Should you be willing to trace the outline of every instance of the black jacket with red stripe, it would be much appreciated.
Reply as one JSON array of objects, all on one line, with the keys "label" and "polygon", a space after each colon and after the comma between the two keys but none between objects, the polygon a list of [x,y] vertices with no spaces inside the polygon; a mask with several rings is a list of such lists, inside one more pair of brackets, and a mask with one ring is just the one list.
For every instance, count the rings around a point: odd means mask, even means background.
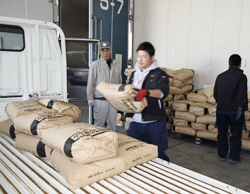
[{"label": "black jacket with red stripe", "polygon": [[[150,71],[149,72],[145,78],[143,82],[142,89],[152,90],[156,89],[160,89],[164,96],[160,99],[151,97],[146,97],[148,102],[148,106],[141,112],[142,116],[142,121],[152,121],[166,119],[167,117],[167,113],[166,113],[163,101],[168,95],[169,93],[169,81],[168,76],[165,71],[159,68],[157,68]],[[131,75],[128,84],[133,84],[135,70]],[[129,117],[133,117],[134,113],[127,113],[126,116]]]}]

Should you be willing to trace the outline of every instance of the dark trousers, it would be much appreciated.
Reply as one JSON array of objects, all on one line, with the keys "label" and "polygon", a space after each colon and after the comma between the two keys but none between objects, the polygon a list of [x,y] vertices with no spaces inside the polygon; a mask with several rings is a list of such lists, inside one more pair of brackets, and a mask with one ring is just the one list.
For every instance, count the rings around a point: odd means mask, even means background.
[{"label": "dark trousers", "polygon": [[230,125],[230,143],[229,158],[233,159],[234,160],[240,160],[241,148],[242,128],[245,121],[243,113],[240,118],[236,121],[235,122],[236,115],[222,114],[217,114],[216,117],[216,122],[218,129],[218,137],[217,135],[218,143],[218,153],[219,157],[224,158],[228,157],[227,156],[229,147],[228,142],[228,128]]},{"label": "dark trousers", "polygon": [[143,123],[131,122],[128,130],[127,133],[128,136],[132,137],[141,141],[145,141],[150,144],[153,144],[158,146],[158,157],[167,161],[169,161],[169,159],[167,155],[165,154],[165,150],[168,146],[168,138],[167,140],[168,133],[166,124],[166,120],[164,119],[165,120],[160,120],[150,123]]}]

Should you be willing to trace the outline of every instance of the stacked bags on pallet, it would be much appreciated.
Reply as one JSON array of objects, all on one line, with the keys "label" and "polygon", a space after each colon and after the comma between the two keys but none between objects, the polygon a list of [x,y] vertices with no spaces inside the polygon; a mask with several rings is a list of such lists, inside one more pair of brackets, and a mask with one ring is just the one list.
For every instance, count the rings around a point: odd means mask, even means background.
[{"label": "stacked bags on pallet", "polygon": [[[202,116],[198,116],[196,120],[196,123],[202,124],[203,128],[202,129],[204,130],[200,130],[198,129],[193,127],[197,132],[196,136],[201,138],[208,139],[212,140],[217,141],[218,130],[219,129],[215,128],[216,120],[216,112],[217,106],[215,100],[213,96],[213,92],[214,88],[212,86],[209,86],[205,87],[203,89],[197,90],[196,97],[199,95],[201,97],[202,97],[206,104],[206,106],[204,106],[204,115]],[[192,96],[193,98],[196,96]]]},{"label": "stacked bags on pallet", "polygon": [[[26,101],[12,102],[8,104],[5,109],[7,116],[8,114],[9,119],[0,123],[0,132],[1,132],[15,140],[15,146],[18,148],[29,152],[36,156],[46,160],[50,160],[49,159],[51,148],[42,142],[42,133],[48,129],[52,127],[75,122],[81,115],[81,111],[79,108],[72,104],[57,100],[45,99],[38,99],[38,101]],[[42,103],[45,101],[50,102],[53,106]]]},{"label": "stacked bags on pallet", "polygon": [[192,91],[193,90],[193,86],[192,84],[194,83],[193,79],[194,75],[194,71],[191,69],[181,69],[179,70],[167,70],[166,73],[168,74],[169,78],[169,89],[170,89],[168,97],[165,100],[164,98],[165,109],[168,115],[168,118],[167,123],[168,129],[171,129],[173,124],[173,110],[172,106],[175,101],[178,100],[183,100],[185,96],[185,94]]},{"label": "stacked bags on pallet", "polygon": [[[216,140],[217,138],[217,129],[215,128],[216,116],[216,104],[214,99],[212,102],[213,96],[213,87],[208,87],[206,88],[200,89],[185,95],[185,100],[174,101],[173,108],[174,112],[173,113],[174,117],[173,126],[174,124],[173,131],[175,132],[203,138],[207,139]],[[210,103],[208,102],[210,99]]]}]

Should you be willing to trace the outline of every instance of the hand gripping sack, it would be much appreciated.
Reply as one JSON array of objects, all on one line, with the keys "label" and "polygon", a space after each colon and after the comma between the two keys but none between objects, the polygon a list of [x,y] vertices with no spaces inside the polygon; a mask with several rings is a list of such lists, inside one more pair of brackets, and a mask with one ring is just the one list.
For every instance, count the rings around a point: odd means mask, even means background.
[{"label": "hand gripping sack", "polygon": [[144,97],[142,101],[136,101],[135,102],[134,97],[139,93],[133,89],[135,88],[133,85],[129,84],[124,85],[120,84],[115,84],[104,82],[100,82],[97,87],[96,89],[104,96],[115,109],[122,112],[133,113],[137,113],[142,112],[143,109],[148,106],[147,101],[146,97],[145,99]]}]

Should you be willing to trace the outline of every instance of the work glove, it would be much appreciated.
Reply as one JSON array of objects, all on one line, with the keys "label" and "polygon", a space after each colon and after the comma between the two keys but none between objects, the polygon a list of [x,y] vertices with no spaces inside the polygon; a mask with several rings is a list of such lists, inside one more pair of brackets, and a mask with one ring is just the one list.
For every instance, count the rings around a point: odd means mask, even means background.
[{"label": "work glove", "polygon": [[92,107],[94,106],[94,100],[88,100],[88,105]]},{"label": "work glove", "polygon": [[242,112],[242,108],[240,107],[239,106],[236,113],[236,117],[235,121],[237,121],[241,116]]},{"label": "work glove", "polygon": [[148,96],[148,91],[145,89],[139,89],[135,88],[133,89],[139,93],[134,97],[135,102],[136,101],[142,101],[144,97]]}]

